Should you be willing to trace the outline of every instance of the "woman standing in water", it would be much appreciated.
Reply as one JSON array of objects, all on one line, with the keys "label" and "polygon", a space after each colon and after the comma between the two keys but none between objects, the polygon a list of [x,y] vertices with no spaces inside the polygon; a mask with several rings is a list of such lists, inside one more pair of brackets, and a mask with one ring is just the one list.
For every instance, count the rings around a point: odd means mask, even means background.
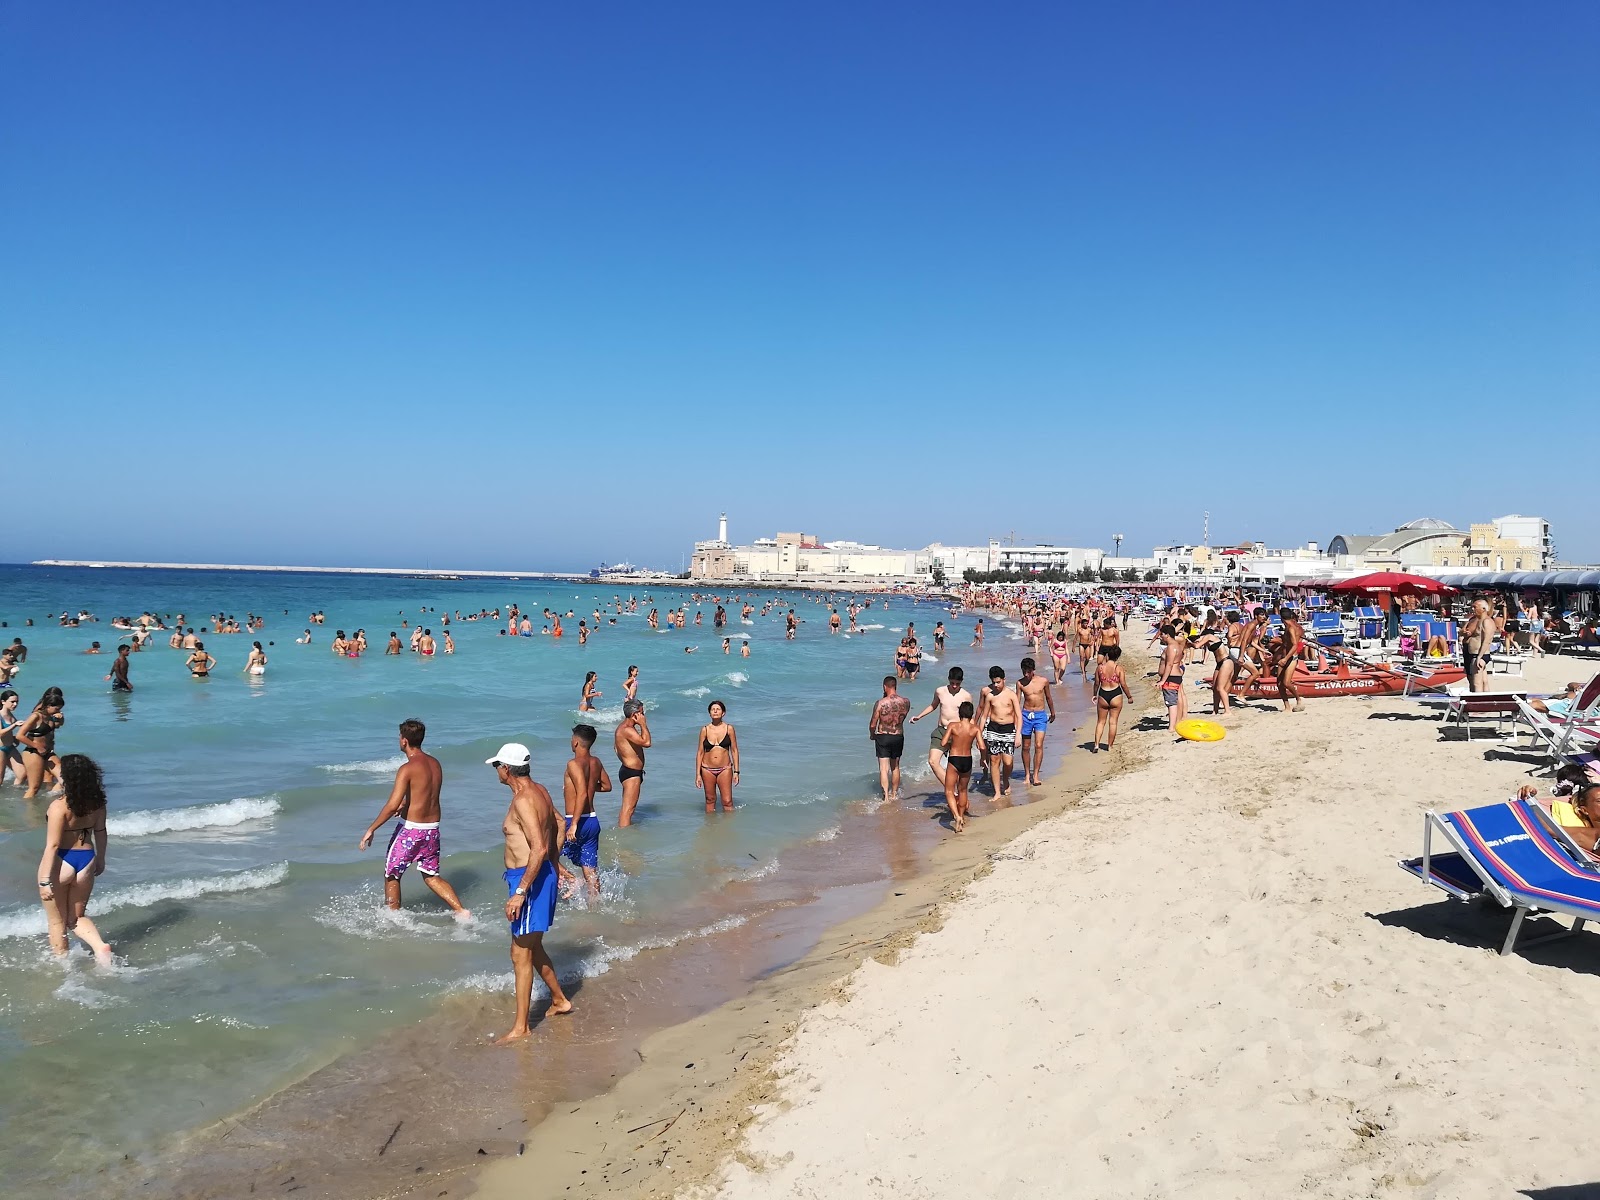
[{"label": "woman standing in water", "polygon": [[603,694],[597,688],[597,672],[592,670],[587,672],[583,686],[579,712],[591,712],[595,710],[594,700],[600,698]]},{"label": "woman standing in water", "polygon": [[32,712],[12,729],[21,754],[27,782],[24,799],[34,799],[46,778],[59,775],[60,765],[54,750],[56,732],[64,723],[64,698],[61,689],[52,686],[46,690]]},{"label": "woman standing in water", "polygon": [[40,897],[47,919],[51,951],[59,957],[67,955],[69,932],[84,942],[102,965],[110,965],[113,953],[85,912],[96,879],[105,869],[107,840],[106,801],[100,768],[87,756],[69,753],[59,764],[65,794],[53,800],[47,811],[47,836],[37,876]]},{"label": "woman standing in water", "polygon": [[735,728],[725,720],[726,706],[721,700],[714,700],[708,706],[710,723],[702,727],[696,755],[696,782],[704,789],[706,812],[715,812],[719,796],[723,811],[733,811],[733,789],[739,778],[739,750]]},{"label": "woman standing in water", "polygon": [[247,660],[246,673],[253,676],[260,676],[265,674],[267,659],[260,641],[255,641]]},{"label": "woman standing in water", "polygon": [[637,690],[639,685],[637,665],[629,665],[624,684],[625,700],[632,700],[637,699]]},{"label": "woman standing in water", "polygon": [[0,785],[4,782],[6,769],[9,767],[16,782],[25,783],[25,769],[16,736],[21,720],[17,715],[19,700],[18,693],[10,689],[0,690]]}]

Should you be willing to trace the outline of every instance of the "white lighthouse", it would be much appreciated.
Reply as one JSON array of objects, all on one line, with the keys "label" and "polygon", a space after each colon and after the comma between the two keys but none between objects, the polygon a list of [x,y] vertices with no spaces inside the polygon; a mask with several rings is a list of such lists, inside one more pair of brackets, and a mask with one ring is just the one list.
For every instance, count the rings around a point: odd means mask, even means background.
[{"label": "white lighthouse", "polygon": [[727,516],[724,512],[720,514],[718,540],[723,546],[728,545]]}]

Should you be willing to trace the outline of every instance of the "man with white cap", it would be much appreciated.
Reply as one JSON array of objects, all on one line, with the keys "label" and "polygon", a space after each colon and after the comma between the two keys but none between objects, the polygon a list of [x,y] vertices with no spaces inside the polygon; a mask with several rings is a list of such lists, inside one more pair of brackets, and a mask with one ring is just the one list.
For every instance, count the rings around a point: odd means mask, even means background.
[{"label": "man with white cap", "polygon": [[496,770],[499,780],[511,789],[511,801],[503,825],[505,878],[510,893],[505,909],[512,935],[511,957],[515,981],[515,1017],[512,1029],[496,1042],[504,1043],[527,1037],[533,976],[536,970],[552,995],[548,1014],[569,1014],[573,1007],[561,989],[552,963],[542,944],[543,935],[552,927],[557,897],[561,826],[548,791],[530,778],[530,750],[523,744],[508,743],[486,762]]}]

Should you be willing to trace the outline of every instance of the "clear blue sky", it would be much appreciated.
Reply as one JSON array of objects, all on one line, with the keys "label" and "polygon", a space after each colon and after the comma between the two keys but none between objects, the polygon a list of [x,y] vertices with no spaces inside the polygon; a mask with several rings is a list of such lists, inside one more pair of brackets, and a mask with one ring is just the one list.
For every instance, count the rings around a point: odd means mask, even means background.
[{"label": "clear blue sky", "polygon": [[790,528],[893,545],[979,541],[994,533],[1077,545],[1197,540],[1208,507],[1214,540],[1296,541],[1383,530],[1424,514],[1464,523],[1512,511],[1547,515],[1565,556],[1600,559],[1594,440],[1600,361],[1600,7],[1592,3],[1112,4],[44,4],[0,5],[0,353],[7,519],[0,555],[573,569],[620,558],[670,565],[728,509],[737,540]]}]

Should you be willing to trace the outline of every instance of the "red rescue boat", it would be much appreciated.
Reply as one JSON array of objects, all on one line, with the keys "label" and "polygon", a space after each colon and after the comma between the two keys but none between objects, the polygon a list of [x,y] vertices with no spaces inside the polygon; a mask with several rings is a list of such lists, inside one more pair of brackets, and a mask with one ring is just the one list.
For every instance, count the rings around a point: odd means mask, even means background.
[{"label": "red rescue boat", "polygon": [[[1301,697],[1328,696],[1381,696],[1441,690],[1465,679],[1465,669],[1453,661],[1426,662],[1401,668],[1355,660],[1354,664],[1342,660],[1334,663],[1321,662],[1315,666],[1302,661],[1297,667],[1296,686]],[[1264,674],[1251,680],[1247,687],[1233,689],[1234,693],[1248,699],[1281,699],[1276,677]]]}]

